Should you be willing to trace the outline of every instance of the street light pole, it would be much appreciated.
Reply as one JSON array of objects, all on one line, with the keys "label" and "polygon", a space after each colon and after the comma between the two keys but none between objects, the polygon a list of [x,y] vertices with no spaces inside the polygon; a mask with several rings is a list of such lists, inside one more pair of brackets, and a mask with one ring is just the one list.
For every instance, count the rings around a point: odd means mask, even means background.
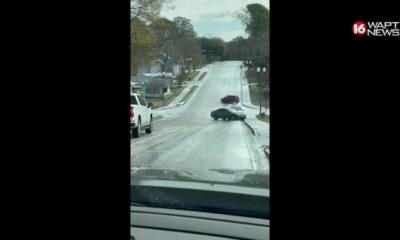
[{"label": "street light pole", "polygon": [[[263,71],[262,69],[263,73],[266,73],[266,69],[267,71],[266,67],[263,67]],[[261,101],[261,93],[260,95],[260,103]],[[261,113],[261,107],[260,108],[260,115]],[[266,104],[265,109],[267,106],[267,101]],[[261,104],[259,105],[261,106]],[[264,75],[263,74],[263,76],[264,76]],[[265,75],[265,77],[266,77],[266,76]]]},{"label": "street light pole", "polygon": [[189,79],[190,81],[191,79],[191,68],[190,67],[192,59],[190,56],[189,58],[187,58],[188,67]]},{"label": "street light pole", "polygon": [[141,83],[141,88],[143,89],[142,93],[143,91],[143,98],[146,99],[146,90],[147,80],[143,80],[139,83]]},{"label": "street light pole", "polygon": [[202,65],[206,65],[207,64],[206,57],[206,50],[202,50],[202,54],[204,59],[204,64]]},{"label": "street light pole", "polygon": [[261,101],[262,100],[261,93],[261,87],[260,74],[260,70],[261,70],[259,66],[256,71],[257,71],[257,75],[259,82],[259,88],[260,102],[259,101],[260,107],[260,117],[261,115],[262,110]]},{"label": "street light pole", "polygon": [[164,86],[165,72],[162,72],[162,94],[163,102],[163,106],[165,106],[165,97],[164,90]]}]

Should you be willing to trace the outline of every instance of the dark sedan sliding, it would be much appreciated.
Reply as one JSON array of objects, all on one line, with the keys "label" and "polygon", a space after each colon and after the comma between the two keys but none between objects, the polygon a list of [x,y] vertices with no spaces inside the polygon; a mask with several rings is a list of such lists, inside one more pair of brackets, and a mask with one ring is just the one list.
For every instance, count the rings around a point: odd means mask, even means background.
[{"label": "dark sedan sliding", "polygon": [[215,119],[213,120],[217,120],[220,118],[223,120],[244,120],[246,117],[245,113],[235,112],[226,108],[222,108],[211,112],[211,117]]}]

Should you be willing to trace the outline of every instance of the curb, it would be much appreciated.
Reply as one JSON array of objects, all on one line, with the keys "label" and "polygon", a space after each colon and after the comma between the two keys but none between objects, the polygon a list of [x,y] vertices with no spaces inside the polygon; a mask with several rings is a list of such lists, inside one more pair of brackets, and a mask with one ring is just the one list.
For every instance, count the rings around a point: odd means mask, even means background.
[{"label": "curb", "polygon": [[201,81],[207,74],[206,70],[205,72],[202,73],[202,74],[197,81]]},{"label": "curb", "polygon": [[201,73],[201,70],[198,70],[199,72],[197,75],[190,80],[185,80],[191,82],[197,81],[201,81],[200,80],[203,76],[203,75],[208,72],[205,71]]},{"label": "curb", "polygon": [[243,103],[242,101],[242,105],[248,108],[257,109],[260,107],[250,106],[248,105]]},{"label": "curb", "polygon": [[180,100],[184,100],[176,104],[176,106],[181,106],[185,104],[186,104],[186,103],[197,89],[198,89],[199,86],[195,85],[193,85],[183,98]]},{"label": "curb", "polygon": [[[185,95],[182,99],[186,98],[185,101],[182,101],[175,104],[175,106],[169,106],[161,108],[157,108],[157,109],[162,110],[170,109],[182,106],[187,102],[197,89],[200,86],[194,85],[193,85],[190,89]],[[159,117],[163,118],[162,116]]]},{"label": "curb", "polygon": [[254,130],[252,126],[251,128],[251,126],[245,119],[244,121],[246,125],[250,130],[253,134],[255,137],[256,133],[255,135],[255,130]]},{"label": "curb", "polygon": [[[259,109],[259,107],[253,106],[255,105],[251,106],[250,106],[246,104],[242,103],[242,106],[253,109]],[[265,114],[269,116],[271,114],[267,113],[269,114]]]},{"label": "curb", "polygon": [[[158,108],[156,108],[162,110],[167,109],[171,109],[176,107],[183,106],[189,99],[196,89],[200,87],[199,85],[193,84],[190,88],[188,92],[183,96],[181,100],[185,99],[186,96],[189,95],[185,101],[181,101],[175,104],[174,106],[170,104],[170,105],[164,107]],[[204,71],[200,77],[197,77],[200,75],[198,75],[194,78],[199,78],[198,80],[194,80],[194,79],[191,81],[199,81],[203,79],[207,74],[206,70],[205,73]]]}]

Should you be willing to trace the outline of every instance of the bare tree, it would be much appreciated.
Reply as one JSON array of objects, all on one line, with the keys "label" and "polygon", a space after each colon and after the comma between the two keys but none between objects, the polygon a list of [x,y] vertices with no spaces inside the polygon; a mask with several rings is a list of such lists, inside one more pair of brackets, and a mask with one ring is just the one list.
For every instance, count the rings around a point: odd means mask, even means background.
[{"label": "bare tree", "polygon": [[[167,4],[171,2],[171,0],[131,0],[131,18],[136,19],[145,20],[149,20],[153,19],[159,15],[163,7]],[[174,8],[173,6],[169,6],[169,8]]]},{"label": "bare tree", "polygon": [[166,71],[166,66],[169,59],[170,61],[171,57],[168,53],[169,52],[165,51],[164,52],[158,55],[157,63],[160,64],[161,71],[164,72]]},{"label": "bare tree", "polygon": [[243,25],[247,27],[250,23],[251,21],[251,17],[250,13],[247,8],[242,8],[242,9],[233,13],[233,17],[241,21]]}]

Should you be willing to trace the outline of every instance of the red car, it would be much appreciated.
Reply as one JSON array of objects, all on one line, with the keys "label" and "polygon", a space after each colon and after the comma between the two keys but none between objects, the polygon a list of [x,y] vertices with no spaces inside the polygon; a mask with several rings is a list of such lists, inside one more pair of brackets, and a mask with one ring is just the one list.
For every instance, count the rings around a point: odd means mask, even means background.
[{"label": "red car", "polygon": [[238,103],[239,101],[239,97],[237,96],[232,95],[228,95],[224,97],[221,100],[222,103]]}]

